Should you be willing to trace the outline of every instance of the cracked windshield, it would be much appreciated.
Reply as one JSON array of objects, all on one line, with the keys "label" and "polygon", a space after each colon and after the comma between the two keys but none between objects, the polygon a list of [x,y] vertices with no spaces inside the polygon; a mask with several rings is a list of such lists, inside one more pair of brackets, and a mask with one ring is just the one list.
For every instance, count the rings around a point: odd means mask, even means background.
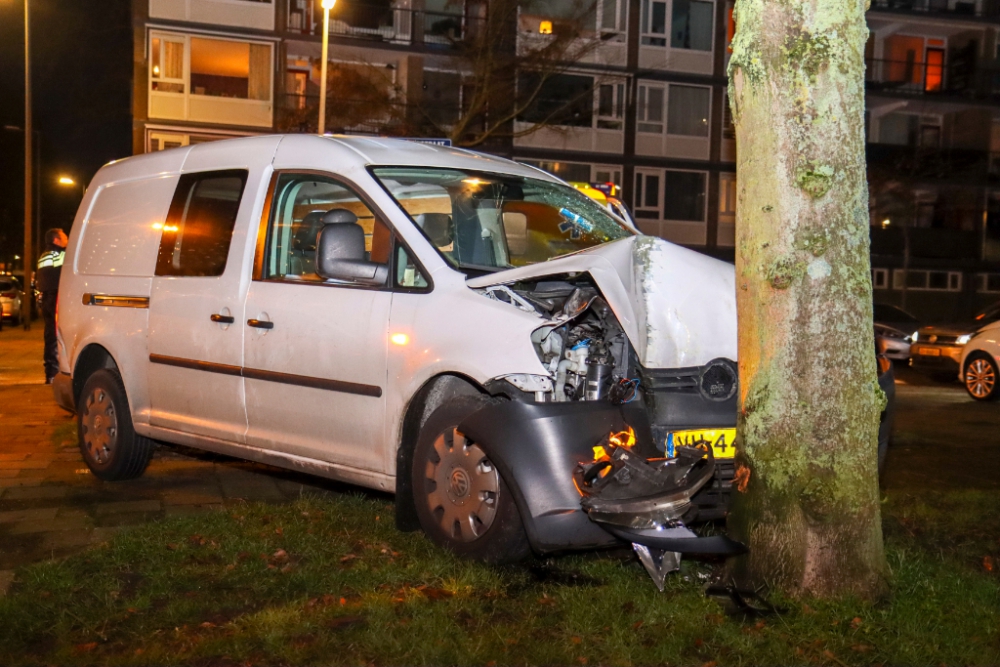
[{"label": "cracked windshield", "polygon": [[444,258],[458,268],[492,271],[537,263],[633,235],[618,220],[595,201],[568,186],[530,178],[439,168],[377,168],[372,171]]}]

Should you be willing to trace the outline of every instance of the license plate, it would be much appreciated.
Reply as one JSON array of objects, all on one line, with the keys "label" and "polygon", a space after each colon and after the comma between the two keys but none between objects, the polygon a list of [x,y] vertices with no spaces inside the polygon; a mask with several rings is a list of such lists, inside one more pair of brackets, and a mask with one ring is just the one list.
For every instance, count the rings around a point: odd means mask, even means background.
[{"label": "license plate", "polygon": [[920,347],[918,350],[918,354],[925,356],[941,356],[941,350],[936,348],[928,347]]},{"label": "license plate", "polygon": [[735,454],[734,442],[736,435],[736,428],[725,428],[721,429],[704,429],[677,431],[668,434],[666,440],[666,453],[668,457],[674,456],[675,446],[703,447],[711,445],[715,458],[733,458]]}]

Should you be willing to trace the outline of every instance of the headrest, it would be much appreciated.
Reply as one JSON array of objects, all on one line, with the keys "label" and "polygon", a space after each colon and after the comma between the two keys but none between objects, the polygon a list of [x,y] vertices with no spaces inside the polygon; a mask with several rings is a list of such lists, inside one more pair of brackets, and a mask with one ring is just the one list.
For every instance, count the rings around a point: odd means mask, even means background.
[{"label": "headrest", "polygon": [[337,208],[327,211],[322,217],[322,224],[325,225],[331,224],[358,223],[358,218],[354,213],[346,209]]},{"label": "headrest", "polygon": [[443,213],[424,213],[416,216],[415,221],[434,245],[439,248],[447,246],[452,243],[454,237],[452,219],[450,215]]},{"label": "headrest", "polygon": [[314,211],[307,214],[295,229],[293,240],[293,249],[301,251],[311,252],[316,250],[317,236],[323,226],[323,218],[326,213],[322,211]]}]

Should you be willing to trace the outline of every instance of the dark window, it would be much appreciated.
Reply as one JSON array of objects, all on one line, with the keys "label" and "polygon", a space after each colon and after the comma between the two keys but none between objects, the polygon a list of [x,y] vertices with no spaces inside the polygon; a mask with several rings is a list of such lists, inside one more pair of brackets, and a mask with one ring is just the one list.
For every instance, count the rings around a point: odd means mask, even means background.
[{"label": "dark window", "polygon": [[703,172],[668,171],[664,175],[664,187],[665,191],[664,208],[664,219],[679,221],[703,221],[705,214],[706,176]]},{"label": "dark window", "polygon": [[246,169],[186,174],[181,176],[166,220],[163,224],[155,275],[162,276],[219,276],[224,272],[238,210],[248,175]]},{"label": "dark window", "polygon": [[591,77],[562,74],[550,76],[543,81],[538,73],[526,73],[521,76],[519,84],[520,88],[519,95],[523,98],[528,98],[537,91],[537,95],[521,115],[520,120],[551,125],[591,127],[593,116],[594,82]]},{"label": "dark window", "polygon": [[932,289],[945,290],[949,288],[948,272],[929,272],[928,288]]}]

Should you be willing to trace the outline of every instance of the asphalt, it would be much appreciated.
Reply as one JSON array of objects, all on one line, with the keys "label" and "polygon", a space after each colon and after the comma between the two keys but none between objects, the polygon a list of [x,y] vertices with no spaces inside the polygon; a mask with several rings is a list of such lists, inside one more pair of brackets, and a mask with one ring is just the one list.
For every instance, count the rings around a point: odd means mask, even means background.
[{"label": "asphalt", "polygon": [[[0,596],[5,592],[19,566],[68,555],[109,539],[119,528],[179,515],[212,511],[249,501],[286,502],[305,494],[333,494],[356,488],[269,467],[172,447],[158,447],[145,476],[127,482],[105,483],[93,477],[84,465],[77,446],[75,418],[55,405],[50,388],[43,383],[41,328],[37,323],[30,333],[7,325],[0,334]],[[916,493],[960,487],[997,488],[1000,484],[1000,403],[975,403],[960,385],[934,382],[898,365],[896,430],[883,481],[885,493]]]}]

